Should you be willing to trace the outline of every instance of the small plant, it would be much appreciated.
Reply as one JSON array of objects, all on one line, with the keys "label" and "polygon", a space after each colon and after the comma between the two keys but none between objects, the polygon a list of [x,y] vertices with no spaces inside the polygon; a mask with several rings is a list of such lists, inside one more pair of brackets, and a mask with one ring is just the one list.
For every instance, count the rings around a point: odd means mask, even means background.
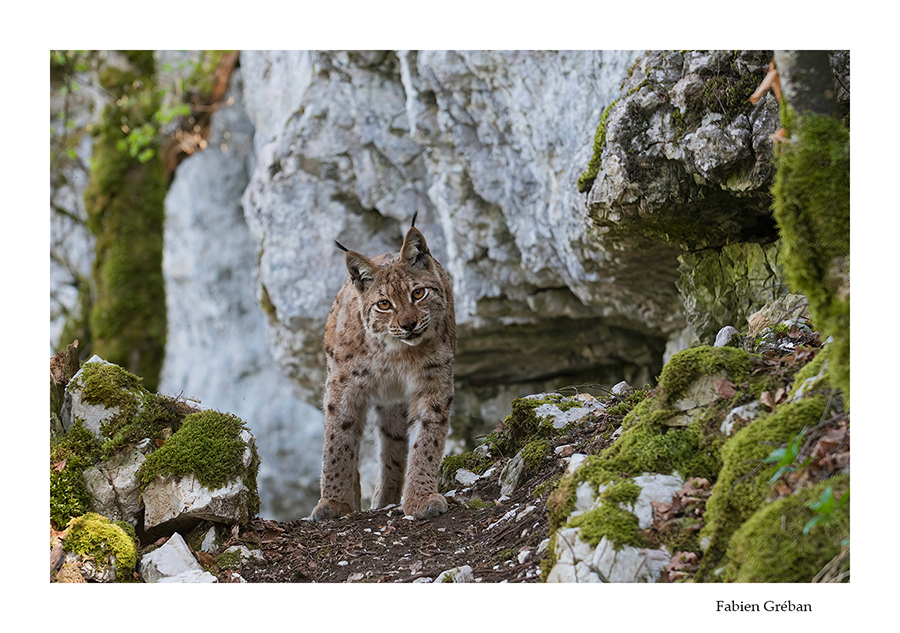
[{"label": "small plant", "polygon": [[[836,510],[840,510],[849,500],[849,490],[836,499],[832,488],[829,486],[823,490],[818,500],[809,503],[808,506],[816,513],[805,525],[802,532],[806,535],[817,525],[831,522],[835,516]],[[844,539],[846,543],[842,541],[842,545],[849,545],[849,539]]]},{"label": "small plant", "polygon": [[769,480],[770,485],[775,482],[787,473],[794,471],[805,466],[810,462],[811,458],[807,458],[802,464],[795,464],[801,450],[803,437],[808,429],[805,426],[788,444],[786,447],[779,447],[772,451],[763,461],[767,464],[775,464],[777,467],[775,472]]}]

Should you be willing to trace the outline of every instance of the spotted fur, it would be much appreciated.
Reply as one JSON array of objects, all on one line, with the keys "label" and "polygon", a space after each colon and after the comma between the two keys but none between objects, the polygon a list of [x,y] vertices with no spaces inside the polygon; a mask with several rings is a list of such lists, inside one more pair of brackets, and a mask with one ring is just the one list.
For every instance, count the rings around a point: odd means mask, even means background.
[{"label": "spotted fur", "polygon": [[[432,256],[421,232],[412,226],[407,233],[400,252],[369,258],[345,248],[349,277],[337,295],[326,324],[325,341],[327,372],[324,403],[325,429],[320,499],[311,516],[317,522],[360,509],[359,452],[367,412],[374,406],[379,433],[381,470],[371,505],[375,508],[402,502],[405,514],[427,519],[447,511],[447,500],[437,492],[437,475],[448,430],[453,393],[453,370],[455,347],[455,322],[451,282],[441,266]],[[415,429],[415,439],[410,449],[408,432]]]}]

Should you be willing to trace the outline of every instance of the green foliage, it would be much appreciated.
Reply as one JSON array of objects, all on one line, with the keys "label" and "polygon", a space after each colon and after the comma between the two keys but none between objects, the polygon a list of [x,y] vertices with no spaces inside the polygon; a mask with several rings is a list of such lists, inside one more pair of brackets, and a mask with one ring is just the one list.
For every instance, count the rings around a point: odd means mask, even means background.
[{"label": "green foliage", "polygon": [[808,503],[808,507],[816,513],[805,525],[802,534],[807,535],[816,525],[834,522],[844,505],[849,503],[850,495],[849,489],[841,496],[836,500],[833,487],[829,486],[823,489],[818,500]]},{"label": "green foliage", "polygon": [[525,445],[522,450],[522,456],[527,470],[533,470],[537,468],[546,456],[550,453],[551,445],[549,441],[545,440],[536,440]]},{"label": "green foliage", "polygon": [[762,462],[766,464],[773,464],[777,467],[767,483],[773,484],[785,474],[792,472],[808,464],[810,460],[810,457],[802,464],[795,463],[799,455],[807,428],[805,427],[785,446],[774,449]]}]

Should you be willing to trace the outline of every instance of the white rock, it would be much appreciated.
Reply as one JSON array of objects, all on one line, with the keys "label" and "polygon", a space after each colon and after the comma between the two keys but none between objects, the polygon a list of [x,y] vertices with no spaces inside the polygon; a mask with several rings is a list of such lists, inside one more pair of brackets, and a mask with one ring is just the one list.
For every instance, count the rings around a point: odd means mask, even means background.
[{"label": "white rock", "polygon": [[673,408],[680,411],[689,411],[699,407],[704,407],[718,398],[715,386],[717,381],[727,379],[727,373],[723,370],[708,376],[702,376],[696,379],[681,397],[678,401],[674,403]]},{"label": "white rock", "polygon": [[227,548],[224,553],[230,553],[239,552],[241,562],[244,562],[252,560],[263,561],[265,560],[264,556],[261,550],[256,548],[251,549],[243,545],[237,545]]},{"label": "white rock", "polygon": [[572,474],[577,471],[587,458],[587,455],[579,453],[575,453],[568,458],[562,458],[568,460],[567,474]]},{"label": "white rock", "polygon": [[512,495],[518,485],[520,479],[525,468],[525,464],[522,449],[506,464],[500,474],[499,480],[499,484],[501,488],[501,495],[506,496]]},{"label": "white rock", "polygon": [[588,544],[581,540],[580,536],[581,532],[581,528],[561,528],[556,532],[555,551],[557,562],[566,563],[573,565],[580,561],[591,561],[593,554],[593,548]]},{"label": "white rock", "polygon": [[473,572],[471,566],[467,565],[459,566],[441,572],[434,581],[436,583],[469,583],[474,582]]},{"label": "white rock", "polygon": [[[188,572],[204,573],[202,569],[180,534],[175,532],[164,545],[146,555],[141,558],[141,575],[144,581],[148,583],[158,582],[165,578],[172,578]],[[185,580],[172,580],[172,582],[190,582]]]},{"label": "white rock", "polygon": [[471,471],[463,468],[459,468],[455,474],[455,480],[465,486],[470,486],[477,482],[480,476]]},{"label": "white rock", "polygon": [[200,549],[205,552],[210,553],[215,552],[217,548],[216,543],[216,532],[215,527],[210,527],[202,540]]},{"label": "white rock", "polygon": [[517,557],[519,564],[523,564],[528,558],[531,554],[531,550],[522,550],[524,551],[519,552],[517,556]]},{"label": "white rock", "polygon": [[640,529],[647,529],[652,523],[653,514],[651,502],[669,503],[674,493],[681,489],[684,483],[683,479],[676,473],[672,475],[654,474],[646,473],[640,476],[633,478],[633,482],[641,487],[641,491],[633,508],[624,508],[634,513],[638,517]]},{"label": "white rock", "polygon": [[756,418],[758,414],[760,405],[759,401],[754,401],[748,404],[736,407],[729,412],[720,427],[720,432],[726,435],[731,435],[734,425],[739,419],[747,422]]},{"label": "white rock", "polygon": [[[90,363],[99,363],[105,365],[113,365],[95,354],[83,364],[81,368],[73,377],[67,385],[61,415],[61,420],[66,431],[70,429],[76,419],[82,419],[84,427],[99,439],[102,435],[102,428],[120,413],[120,408],[116,406],[107,407],[102,404],[88,404],[83,397],[84,382],[83,377],[85,366]],[[137,407],[137,412],[141,411],[141,400],[137,392],[123,392],[121,396],[133,398]]]},{"label": "white rock", "polygon": [[630,385],[625,381],[621,381],[612,387],[610,391],[613,395],[620,395],[624,393],[629,389],[630,389]]},{"label": "white rock", "polygon": [[734,335],[739,333],[737,329],[729,325],[720,329],[716,336],[714,347],[724,347],[728,346],[729,342]]},{"label": "white rock", "polygon": [[86,470],[83,474],[84,481],[91,498],[91,510],[114,521],[123,520],[137,527],[138,516],[143,507],[141,500],[140,482],[135,475],[148,455],[156,447],[147,439],[131,447],[127,447],[119,450],[111,457]]},{"label": "white rock", "polygon": [[208,572],[201,570],[189,570],[176,575],[162,578],[155,582],[160,583],[218,583],[217,578]]},{"label": "white rock", "polygon": [[245,523],[248,519],[249,488],[240,480],[233,480],[222,487],[212,490],[200,484],[194,475],[190,474],[179,479],[158,477],[147,486],[143,494],[145,509],[144,528],[149,529],[174,519],[194,518],[231,523]]},{"label": "white rock", "polygon": [[605,581],[613,583],[648,582],[653,583],[657,580],[663,567],[671,560],[671,556],[665,548],[658,550],[639,548],[627,545],[620,546],[619,552],[614,547],[604,536],[594,551],[591,561],[591,566]]},{"label": "white rock", "polygon": [[574,407],[564,411],[558,406],[554,404],[546,403],[534,409],[535,416],[539,419],[546,418],[551,418],[553,429],[560,429],[571,423],[579,420],[590,414],[592,408],[582,407]]}]

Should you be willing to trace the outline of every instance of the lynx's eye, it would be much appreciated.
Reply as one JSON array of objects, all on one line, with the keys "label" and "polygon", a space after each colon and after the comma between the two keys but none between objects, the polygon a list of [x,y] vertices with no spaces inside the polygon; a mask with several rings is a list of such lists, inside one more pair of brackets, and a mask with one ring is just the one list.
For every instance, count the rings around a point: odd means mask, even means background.
[{"label": "lynx's eye", "polygon": [[386,300],[381,300],[376,303],[376,307],[381,310],[387,310],[391,308],[391,304],[390,301]]},{"label": "lynx's eye", "polygon": [[422,298],[426,295],[426,289],[421,287],[413,290],[411,295],[414,300],[418,300]]}]

